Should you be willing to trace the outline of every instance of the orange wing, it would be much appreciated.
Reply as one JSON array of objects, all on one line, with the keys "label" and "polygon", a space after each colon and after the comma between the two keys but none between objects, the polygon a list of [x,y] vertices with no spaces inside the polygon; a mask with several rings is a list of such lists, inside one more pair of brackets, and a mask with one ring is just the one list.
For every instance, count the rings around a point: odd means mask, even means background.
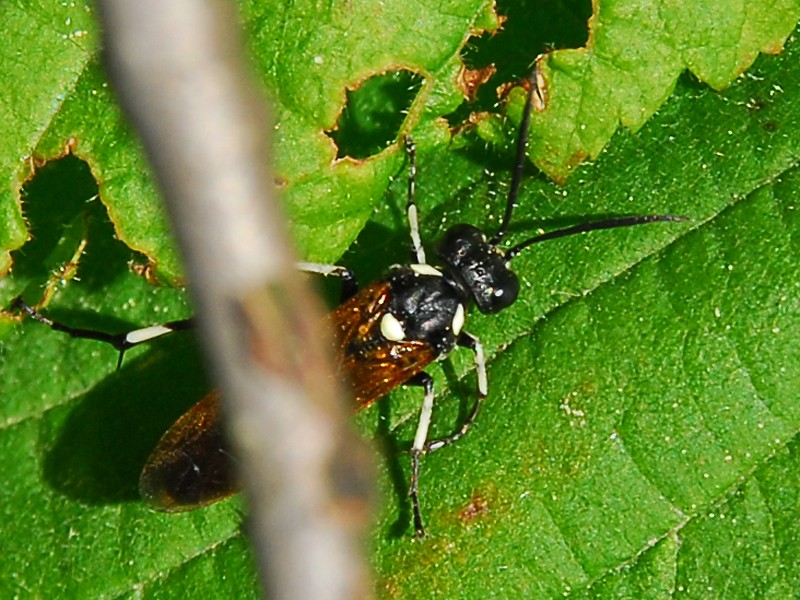
[{"label": "orange wing", "polygon": [[338,370],[349,382],[359,410],[367,407],[396,387],[404,383],[420,372],[436,358],[434,351],[429,344],[418,341],[392,342],[385,339],[380,333],[380,320],[387,310],[390,288],[386,281],[379,281],[363,289],[332,312],[329,319],[338,343]]},{"label": "orange wing", "polygon": [[192,510],[218,501],[237,492],[241,488],[224,439],[220,408],[220,395],[218,391],[212,391],[180,417],[163,436],[151,454],[142,470],[139,483],[140,495],[156,510],[170,512]]},{"label": "orange wing", "polygon": [[[238,491],[239,483],[224,441],[218,391],[212,391],[176,421],[163,436],[149,458],[142,471],[139,485],[141,495],[154,509],[169,512],[190,510],[213,503]],[[338,371],[350,382],[358,409],[365,408],[399,385],[420,372],[436,358],[429,344],[417,341],[389,342],[380,333],[380,319],[386,313],[390,290],[387,282],[378,282],[366,288],[334,311],[329,317],[338,341]]]}]

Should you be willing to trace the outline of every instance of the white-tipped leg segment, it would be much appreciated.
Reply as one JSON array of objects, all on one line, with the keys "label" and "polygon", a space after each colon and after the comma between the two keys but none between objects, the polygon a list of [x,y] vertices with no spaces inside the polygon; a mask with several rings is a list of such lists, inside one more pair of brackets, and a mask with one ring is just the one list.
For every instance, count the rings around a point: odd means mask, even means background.
[{"label": "white-tipped leg segment", "polygon": [[457,342],[459,346],[467,348],[473,351],[477,375],[477,398],[470,412],[458,430],[448,437],[427,441],[431,421],[434,401],[433,379],[424,371],[407,383],[424,386],[425,394],[417,428],[411,451],[412,463],[412,472],[409,490],[412,506],[415,530],[417,537],[422,538],[425,534],[421,513],[419,498],[419,474],[421,458],[424,454],[432,452],[457,441],[467,433],[477,418],[483,401],[488,394],[488,382],[484,349],[478,338],[466,332],[461,332]]},{"label": "white-tipped leg segment", "polygon": [[318,274],[326,276],[335,276],[342,279],[349,279],[353,277],[353,275],[351,271],[345,267],[338,265],[320,263],[304,262],[295,262],[295,268],[301,271]]},{"label": "white-tipped leg segment", "polygon": [[476,420],[483,402],[488,392],[488,383],[485,354],[483,347],[478,338],[466,332],[462,332],[458,339],[457,345],[470,349],[474,352],[474,359],[477,376],[477,398],[470,412],[458,430],[449,436],[427,442],[424,448],[424,452],[432,452],[452,444],[464,436],[469,430]]},{"label": "white-tipped leg segment", "polygon": [[422,245],[421,238],[419,231],[417,208],[415,204],[409,204],[407,210],[411,238],[414,251],[416,258],[418,264],[426,264],[426,257],[424,249]]},{"label": "white-tipped leg segment", "polygon": [[124,342],[130,347],[135,345],[153,340],[159,337],[173,333],[175,330],[165,325],[154,325],[129,332],[124,335]]},{"label": "white-tipped leg segment", "polygon": [[405,146],[409,161],[409,172],[407,206],[407,215],[414,254],[418,264],[426,264],[426,257],[419,231],[418,212],[416,202],[416,147],[411,136],[405,137]]},{"label": "white-tipped leg segment", "polygon": [[471,348],[474,352],[474,360],[477,374],[478,396],[481,400],[486,397],[488,393],[488,380],[486,368],[486,361],[484,349],[478,338],[470,334],[465,332],[463,336],[471,340]]},{"label": "white-tipped leg segment", "polygon": [[320,263],[304,262],[295,262],[295,268],[303,272],[336,277],[342,281],[342,296],[341,301],[343,302],[355,295],[358,291],[358,283],[355,274],[349,269],[343,266]]},{"label": "white-tipped leg segment", "polygon": [[425,394],[422,407],[420,413],[417,429],[412,447],[412,449],[420,452],[424,452],[432,416],[434,393],[432,382],[428,386],[426,381],[425,386]]},{"label": "white-tipped leg segment", "polygon": [[55,331],[59,331],[75,338],[88,339],[106,343],[114,347],[119,353],[117,368],[121,366],[125,351],[135,346],[172,333],[194,328],[194,320],[190,318],[152,326],[118,334],[112,334],[97,330],[74,327],[49,319],[24,302],[21,298],[16,298],[11,306],[21,310],[36,320],[48,326]]},{"label": "white-tipped leg segment", "polygon": [[421,457],[426,451],[426,440],[431,421],[434,398],[434,389],[432,377],[423,371],[409,381],[409,384],[422,386],[425,392],[416,434],[411,451],[411,463],[412,471],[409,489],[409,495],[411,500],[415,531],[417,537],[422,538],[425,534],[419,499],[419,474]]}]

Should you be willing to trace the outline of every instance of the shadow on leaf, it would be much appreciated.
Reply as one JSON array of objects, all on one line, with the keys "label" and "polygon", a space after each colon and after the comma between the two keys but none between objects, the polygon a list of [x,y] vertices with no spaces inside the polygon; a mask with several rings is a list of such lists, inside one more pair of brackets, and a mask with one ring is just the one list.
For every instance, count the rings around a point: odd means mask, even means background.
[{"label": "shadow on leaf", "polygon": [[145,354],[125,363],[119,371],[113,372],[102,382],[72,405],[52,438],[54,442],[45,454],[44,479],[58,492],[79,502],[90,504],[110,504],[137,500],[139,475],[144,463],[160,438],[175,420],[208,390],[200,359],[190,337],[163,339]]}]

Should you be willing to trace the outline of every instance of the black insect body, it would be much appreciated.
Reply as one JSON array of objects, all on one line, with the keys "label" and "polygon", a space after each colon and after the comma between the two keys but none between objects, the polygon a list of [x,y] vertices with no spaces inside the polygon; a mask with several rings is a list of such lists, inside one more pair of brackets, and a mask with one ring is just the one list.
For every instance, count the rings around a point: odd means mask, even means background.
[{"label": "black insect body", "polygon": [[469,301],[466,291],[448,273],[423,265],[397,268],[387,278],[390,288],[390,301],[382,325],[382,333],[389,341],[414,340],[426,343],[432,347],[437,358],[448,353],[454,348],[465,319],[465,308]]},{"label": "black insect body", "polygon": [[[344,300],[327,318],[336,338],[338,370],[351,387],[357,411],[367,407],[401,384],[423,386],[424,396],[416,433],[411,448],[411,477],[409,489],[416,535],[422,538],[424,531],[419,495],[419,476],[421,456],[453,443],[465,435],[477,417],[488,390],[485,354],[479,339],[464,330],[466,314],[473,303],[484,314],[494,314],[512,305],[519,295],[519,280],[510,267],[510,261],[531,244],[594,230],[685,220],[671,215],[639,215],[589,222],[534,236],[504,251],[499,246],[509,228],[526,158],[526,139],[536,84],[532,81],[517,143],[516,163],[503,219],[498,231],[489,239],[475,225],[459,224],[449,228],[437,249],[438,264],[428,264],[420,239],[415,198],[416,174],[415,146],[409,137],[405,141],[410,163],[407,213],[416,263],[392,268],[386,277],[358,291],[353,274],[343,267],[302,262],[298,267],[302,270],[341,278]],[[143,497],[159,510],[187,510],[208,504],[237,491],[237,480],[224,474],[228,454],[221,441],[217,392],[212,392],[182,417],[164,436],[143,469],[140,486]],[[460,427],[448,437],[428,440],[434,398],[433,378],[423,370],[434,361],[444,358],[458,346],[473,351],[477,378],[477,399]],[[189,319],[117,335],[77,329],[50,320],[20,300],[16,305],[41,322],[70,335],[104,341],[120,351],[171,332],[191,326]]]},{"label": "black insect body", "polygon": [[[518,296],[519,282],[499,250],[474,226],[458,225],[448,231],[437,253],[443,265],[438,268],[422,262],[394,268],[383,281],[386,301],[376,314],[377,327],[369,334],[362,329],[354,337],[344,336],[347,341],[342,353],[346,360],[340,371],[348,374],[359,406],[367,406],[398,385],[408,383],[424,387],[425,395],[412,450],[412,476],[410,488],[416,534],[421,537],[424,531],[419,502],[419,467],[421,455],[452,443],[464,435],[477,416],[481,402],[488,392],[484,351],[478,339],[463,330],[468,309],[474,302],[483,313],[494,313],[511,305]],[[433,380],[423,369],[433,361],[446,357],[458,345],[474,351],[478,382],[478,399],[459,431],[448,437],[436,440],[427,440],[434,399]],[[364,323],[359,295],[353,303],[361,317],[357,322]],[[385,356],[392,356],[392,366],[385,365]],[[346,304],[333,314],[350,309]],[[350,322],[345,317],[333,321]],[[364,370],[368,364],[378,368]],[[385,384],[375,389],[377,381]],[[417,255],[424,260],[421,250]],[[358,386],[363,380],[365,388]]]}]

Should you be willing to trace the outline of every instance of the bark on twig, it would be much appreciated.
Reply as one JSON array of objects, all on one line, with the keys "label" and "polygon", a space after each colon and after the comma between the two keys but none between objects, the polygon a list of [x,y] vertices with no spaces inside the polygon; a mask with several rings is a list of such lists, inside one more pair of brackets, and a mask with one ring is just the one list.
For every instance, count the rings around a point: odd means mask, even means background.
[{"label": "bark on twig", "polygon": [[166,3],[153,0],[104,0],[100,4],[109,69],[121,100],[141,136],[168,205],[184,256],[204,341],[222,391],[234,444],[239,452],[251,514],[251,527],[259,564],[269,598],[351,598],[368,596],[370,587],[358,555],[361,518],[353,519],[353,502],[363,498],[363,473],[358,469],[364,453],[354,446],[347,430],[349,407],[329,374],[328,344],[317,302],[297,278],[280,207],[266,168],[266,121],[263,103],[246,71],[232,4],[221,0],[174,0]]}]

